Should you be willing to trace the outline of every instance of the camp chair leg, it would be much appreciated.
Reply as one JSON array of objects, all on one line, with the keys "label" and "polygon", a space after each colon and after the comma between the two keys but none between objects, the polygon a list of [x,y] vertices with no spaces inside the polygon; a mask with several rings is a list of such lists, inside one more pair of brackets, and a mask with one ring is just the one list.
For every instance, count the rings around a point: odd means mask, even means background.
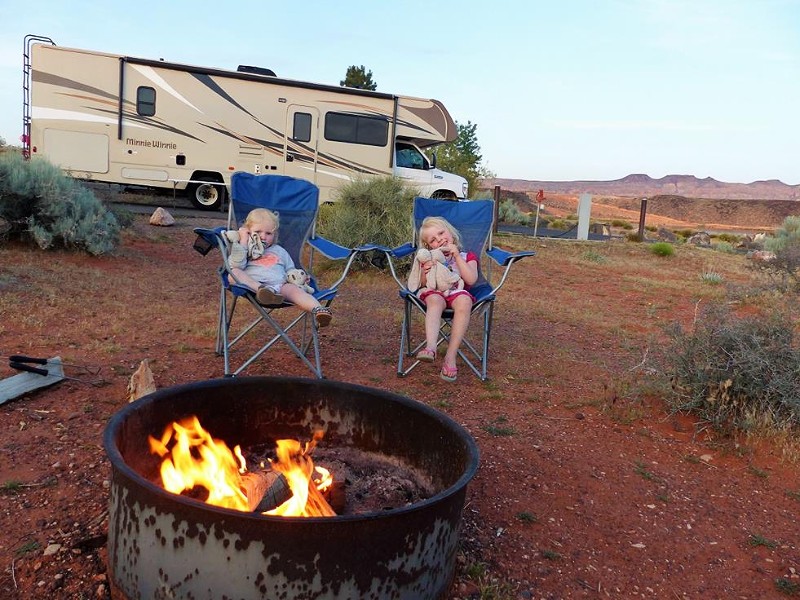
[{"label": "camp chair leg", "polygon": [[318,331],[312,324],[312,344],[314,348],[315,362],[311,362],[304,352],[288,335],[291,330],[310,316],[309,313],[304,312],[284,327],[272,318],[270,309],[265,309],[254,299],[247,296],[248,301],[253,305],[260,316],[236,336],[227,347],[230,348],[260,323],[264,322],[268,323],[276,334],[236,370],[232,374],[237,375],[245,369],[276,343],[281,340],[285,342],[296,356],[314,373],[317,378],[323,378],[319,348]]}]

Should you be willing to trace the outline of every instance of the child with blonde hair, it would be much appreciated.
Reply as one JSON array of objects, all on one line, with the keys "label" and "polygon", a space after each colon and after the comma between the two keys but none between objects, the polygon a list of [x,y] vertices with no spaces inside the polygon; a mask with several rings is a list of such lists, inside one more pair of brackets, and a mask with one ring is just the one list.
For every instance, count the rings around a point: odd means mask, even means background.
[{"label": "child with blonde hair", "polygon": [[243,225],[236,231],[228,232],[232,243],[227,261],[232,274],[239,283],[247,286],[256,293],[256,298],[260,304],[270,306],[282,304],[285,300],[314,315],[317,325],[322,328],[330,323],[332,316],[330,308],[322,306],[317,299],[297,285],[287,282],[287,271],[295,268],[292,258],[284,248],[276,243],[279,224],[278,214],[263,208],[256,208],[248,214]]},{"label": "child with blonde hair", "polygon": [[419,239],[422,246],[429,249],[440,249],[445,256],[446,265],[452,272],[460,276],[464,283],[463,289],[448,290],[447,294],[426,285],[426,277],[433,267],[433,262],[426,263],[421,266],[419,299],[426,305],[425,320],[426,346],[417,353],[416,358],[425,362],[434,362],[436,355],[436,351],[442,314],[447,307],[453,311],[449,341],[439,376],[446,381],[455,381],[457,377],[456,357],[468,327],[472,306],[475,299],[468,289],[478,280],[478,258],[473,252],[461,252],[461,235],[446,219],[439,217],[426,217],[421,224],[419,232]]}]

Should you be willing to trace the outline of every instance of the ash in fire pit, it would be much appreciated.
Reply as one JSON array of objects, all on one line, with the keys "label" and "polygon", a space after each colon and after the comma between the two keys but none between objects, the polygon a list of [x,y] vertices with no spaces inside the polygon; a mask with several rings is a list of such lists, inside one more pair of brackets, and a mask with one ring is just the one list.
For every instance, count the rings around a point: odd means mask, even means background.
[{"label": "ash in fire pit", "polygon": [[[435,487],[429,476],[407,464],[399,458],[373,452],[367,452],[351,447],[325,447],[324,440],[313,450],[314,465],[323,467],[329,471],[333,477],[334,496],[337,492],[343,492],[344,496],[341,501],[331,501],[338,515],[354,515],[396,509],[422,501],[434,495]],[[272,457],[272,453],[255,448],[249,452],[244,451],[248,464],[259,464]]]}]

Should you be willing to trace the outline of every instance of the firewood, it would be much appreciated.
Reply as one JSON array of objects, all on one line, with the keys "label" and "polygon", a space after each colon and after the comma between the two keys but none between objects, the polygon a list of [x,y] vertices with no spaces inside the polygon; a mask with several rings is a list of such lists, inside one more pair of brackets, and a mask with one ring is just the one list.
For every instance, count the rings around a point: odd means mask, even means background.
[{"label": "firewood", "polygon": [[346,495],[345,482],[337,479],[331,485],[326,495],[326,499],[336,514],[343,514],[346,508]]},{"label": "firewood", "polygon": [[309,492],[306,505],[312,512],[321,516],[336,516],[336,513],[319,490],[314,482],[310,480],[309,485]]},{"label": "firewood", "polygon": [[292,492],[284,475],[277,471],[269,470],[244,473],[240,482],[242,489],[248,499],[249,510],[255,512],[263,512],[271,510],[279,506],[292,496]]}]

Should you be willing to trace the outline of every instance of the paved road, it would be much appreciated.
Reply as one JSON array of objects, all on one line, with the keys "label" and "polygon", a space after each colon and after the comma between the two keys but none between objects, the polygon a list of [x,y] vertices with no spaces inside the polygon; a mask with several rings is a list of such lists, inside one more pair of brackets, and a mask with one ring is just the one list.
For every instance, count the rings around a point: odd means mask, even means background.
[{"label": "paved road", "polygon": [[[151,214],[160,205],[174,216],[226,220],[228,211],[209,211],[192,208],[190,202],[184,198],[178,197],[174,199],[168,195],[158,198],[148,197],[147,202],[136,203],[112,201],[122,206],[131,212],[138,214]],[[499,232],[530,236],[534,236],[542,238],[571,239],[577,239],[577,227],[567,230],[550,229],[539,227],[535,232],[533,227],[500,223]],[[592,233],[588,233],[588,239],[594,241],[609,241],[612,236]],[[153,202],[161,199],[161,203]]]}]

